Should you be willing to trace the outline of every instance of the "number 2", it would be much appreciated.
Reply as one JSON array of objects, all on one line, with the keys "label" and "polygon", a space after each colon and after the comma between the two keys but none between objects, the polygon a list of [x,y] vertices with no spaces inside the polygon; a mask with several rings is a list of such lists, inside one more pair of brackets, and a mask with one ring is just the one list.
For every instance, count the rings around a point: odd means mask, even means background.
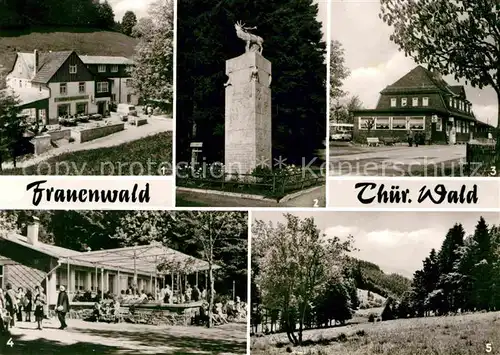
[{"label": "number 2", "polygon": [[318,206],[319,208],[319,200],[317,199],[312,200],[314,201],[314,203],[313,207],[317,208]]},{"label": "number 2", "polygon": [[12,338],[9,338],[8,342],[7,340],[7,346],[13,347],[14,345],[14,341],[13,343]]},{"label": "number 2", "polygon": [[486,346],[486,351],[487,353],[491,353],[492,351],[492,345],[491,343],[487,343]]}]

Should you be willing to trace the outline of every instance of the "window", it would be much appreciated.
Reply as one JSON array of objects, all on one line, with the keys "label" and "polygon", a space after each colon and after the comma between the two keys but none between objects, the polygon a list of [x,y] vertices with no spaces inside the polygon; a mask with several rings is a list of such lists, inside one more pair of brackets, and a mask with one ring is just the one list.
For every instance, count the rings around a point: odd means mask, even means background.
[{"label": "window", "polygon": [[375,129],[380,130],[386,130],[390,129],[390,118],[388,117],[377,117],[375,120]]},{"label": "window", "polygon": [[97,85],[97,93],[105,93],[109,91],[109,83],[107,82],[98,82]]},{"label": "window", "polygon": [[462,133],[463,131],[463,121],[457,121],[457,133]]},{"label": "window", "polygon": [[58,105],[57,111],[58,113],[58,117],[66,117],[70,115],[70,105],[68,104],[61,104],[63,105]]},{"label": "window", "polygon": [[412,98],[412,106],[418,106],[418,98]]},{"label": "window", "polygon": [[39,120],[45,123],[46,119],[46,110],[44,109],[40,109],[38,110]]},{"label": "window", "polygon": [[422,102],[422,106],[428,107],[427,106],[429,105],[429,98],[427,97],[423,97]]},{"label": "window", "polygon": [[391,98],[391,107],[396,107],[397,105],[397,103],[396,98]]},{"label": "window", "polygon": [[58,290],[60,286],[65,286],[67,290],[68,288],[68,281],[67,274],[66,270],[58,269],[56,275],[56,287]]},{"label": "window", "polygon": [[111,98],[113,102],[116,102],[116,94],[112,94],[112,97]]},{"label": "window", "polygon": [[70,64],[69,69],[70,74],[76,74],[77,72],[77,65],[71,65]]},{"label": "window", "polygon": [[81,103],[77,103],[76,106],[76,113],[79,114],[87,114],[88,112],[87,107],[87,103],[85,102]]},{"label": "window", "polygon": [[440,132],[442,131],[443,123],[442,119],[441,117],[437,117],[436,124],[436,131]]},{"label": "window", "polygon": [[457,100],[455,99],[453,99],[453,107],[456,108],[457,108]]},{"label": "window", "polygon": [[85,93],[86,91],[86,83],[84,82],[80,82],[79,85],[79,93]]},{"label": "window", "polygon": [[372,117],[359,117],[359,129],[362,130],[371,130],[375,128],[375,121],[376,119]]},{"label": "window", "polygon": [[62,95],[66,95],[67,93],[67,84],[65,83],[61,83],[60,86],[60,94]]},{"label": "window", "polygon": [[132,79],[127,79],[126,82],[126,87],[132,87]]},{"label": "window", "polygon": [[450,97],[449,100],[449,107],[452,108],[453,106],[453,98]]},{"label": "window", "polygon": [[98,72],[101,73],[106,72],[106,65],[98,65]]},{"label": "window", "polygon": [[87,273],[83,271],[75,271],[75,283],[74,287],[75,291],[85,291],[86,278],[87,274]]},{"label": "window", "polygon": [[425,117],[410,117],[409,122],[409,128],[413,130],[422,130],[424,129],[425,121]]},{"label": "window", "polygon": [[111,72],[114,72],[115,73],[119,71],[119,69],[118,65],[115,65],[111,66]]},{"label": "window", "polygon": [[19,80],[19,87],[22,88],[22,80]]},{"label": "window", "polygon": [[407,118],[405,117],[394,117],[392,120],[392,129],[395,130],[406,130],[407,128]]},{"label": "window", "polygon": [[401,98],[401,105],[402,107],[406,107],[407,105],[407,98]]},{"label": "window", "polygon": [[127,103],[130,104],[132,100],[132,95],[131,94],[127,94]]}]

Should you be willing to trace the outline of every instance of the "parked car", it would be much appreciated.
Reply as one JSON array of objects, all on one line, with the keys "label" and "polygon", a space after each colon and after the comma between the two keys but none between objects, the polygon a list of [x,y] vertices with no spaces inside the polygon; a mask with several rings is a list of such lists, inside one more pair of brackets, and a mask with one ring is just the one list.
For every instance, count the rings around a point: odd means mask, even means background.
[{"label": "parked car", "polygon": [[117,108],[117,112],[122,120],[127,121],[128,121],[128,116],[138,116],[137,111],[135,106],[127,104],[119,104]]}]

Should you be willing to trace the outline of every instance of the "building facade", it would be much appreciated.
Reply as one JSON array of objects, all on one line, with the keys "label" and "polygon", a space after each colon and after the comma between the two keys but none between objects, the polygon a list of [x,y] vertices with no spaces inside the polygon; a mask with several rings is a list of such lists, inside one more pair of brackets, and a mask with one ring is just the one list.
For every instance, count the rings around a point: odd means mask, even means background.
[{"label": "building facade", "polygon": [[[116,103],[134,103],[138,101],[130,86],[130,73],[134,63],[130,60],[122,57],[97,57],[79,56],[75,51],[40,53],[36,50],[32,53],[18,53],[13,68],[7,76],[7,86],[19,96],[20,104],[24,114],[43,125],[58,123],[60,118],[84,114],[97,114],[106,115],[110,110],[112,101]],[[110,64],[91,64],[97,61]],[[118,65],[112,63],[124,63]],[[83,57],[87,62],[82,61]]]},{"label": "building facade", "polygon": [[138,97],[133,91],[131,83],[131,72],[135,63],[128,58],[122,57],[94,56],[80,56],[82,60],[93,74],[109,80],[110,84],[110,99],[113,104],[125,103],[133,105],[138,105]]},{"label": "building facade", "polygon": [[353,137],[355,141],[366,143],[366,137],[376,137],[382,140],[405,141],[409,130],[419,134],[426,144],[451,144],[468,142],[472,139],[487,138],[489,130],[488,125],[476,119],[472,109],[472,104],[468,100],[463,86],[449,86],[438,73],[430,71],[421,66],[418,66],[404,76],[381,91],[378,103],[375,109],[351,111],[354,119],[354,130]]}]

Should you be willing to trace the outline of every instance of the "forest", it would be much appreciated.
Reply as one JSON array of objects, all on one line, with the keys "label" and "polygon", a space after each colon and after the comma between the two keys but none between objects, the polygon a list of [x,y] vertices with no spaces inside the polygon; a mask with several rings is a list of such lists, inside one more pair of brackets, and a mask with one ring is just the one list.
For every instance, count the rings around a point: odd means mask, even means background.
[{"label": "forest", "polygon": [[158,242],[165,246],[207,261],[210,256],[206,248],[206,238],[211,233],[217,234],[218,238],[213,240],[213,262],[222,268],[215,273],[215,288],[220,295],[232,295],[234,280],[236,295],[243,300],[247,300],[247,255],[248,216],[246,212],[150,211],[0,211],[0,231],[17,232],[25,236],[27,227],[34,215],[40,219],[40,241],[46,243],[78,251],[101,250],[138,245],[147,245],[153,242]]},{"label": "forest", "polygon": [[24,29],[43,26],[52,27],[70,26],[76,28],[90,28],[106,30],[113,29],[115,25],[114,14],[111,6],[108,1],[90,0],[4,0],[0,2],[0,29]]}]

